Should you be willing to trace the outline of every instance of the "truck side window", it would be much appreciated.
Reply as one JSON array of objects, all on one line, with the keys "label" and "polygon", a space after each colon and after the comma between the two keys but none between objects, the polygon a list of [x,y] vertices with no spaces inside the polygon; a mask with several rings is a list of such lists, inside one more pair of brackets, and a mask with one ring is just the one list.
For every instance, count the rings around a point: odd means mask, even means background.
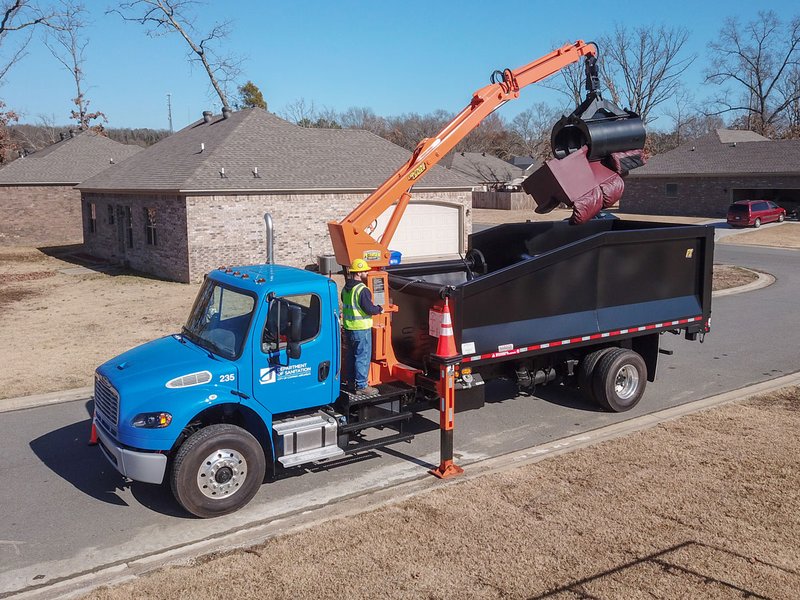
[{"label": "truck side window", "polygon": [[321,305],[319,297],[315,294],[301,294],[275,298],[271,301],[269,310],[262,336],[262,351],[266,353],[273,352],[286,347],[291,323],[289,319],[289,306],[300,306],[302,316],[301,331],[301,344],[311,340],[317,336],[320,329]]}]

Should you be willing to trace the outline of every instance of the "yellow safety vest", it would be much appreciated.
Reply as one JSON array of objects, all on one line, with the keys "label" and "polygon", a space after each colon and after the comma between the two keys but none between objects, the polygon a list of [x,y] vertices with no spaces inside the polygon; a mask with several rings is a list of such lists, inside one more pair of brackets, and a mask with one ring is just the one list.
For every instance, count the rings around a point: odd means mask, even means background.
[{"label": "yellow safety vest", "polygon": [[359,300],[361,291],[367,287],[362,283],[361,282],[349,289],[344,288],[341,295],[343,306],[343,325],[345,330],[366,330],[372,328],[372,317],[363,310],[360,305]]}]

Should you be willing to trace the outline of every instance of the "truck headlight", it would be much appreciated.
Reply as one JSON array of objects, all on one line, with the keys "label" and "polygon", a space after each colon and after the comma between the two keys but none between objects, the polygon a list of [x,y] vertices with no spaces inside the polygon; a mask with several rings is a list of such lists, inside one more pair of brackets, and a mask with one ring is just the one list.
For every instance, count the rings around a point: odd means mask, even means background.
[{"label": "truck headlight", "polygon": [[135,416],[131,423],[134,427],[145,428],[163,428],[169,426],[172,420],[172,415],[165,412],[154,412],[150,413],[141,413]]}]

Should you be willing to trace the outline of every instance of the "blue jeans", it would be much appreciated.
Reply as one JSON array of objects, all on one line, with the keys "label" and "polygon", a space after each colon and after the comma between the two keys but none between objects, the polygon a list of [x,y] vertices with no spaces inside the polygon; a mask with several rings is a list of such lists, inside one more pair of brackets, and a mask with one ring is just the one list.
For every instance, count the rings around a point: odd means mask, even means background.
[{"label": "blue jeans", "polygon": [[368,383],[369,366],[371,360],[372,332],[371,328],[366,330],[345,330],[345,334],[347,342],[348,348],[345,365],[347,376],[350,381],[355,383],[355,389],[361,389],[367,387]]}]

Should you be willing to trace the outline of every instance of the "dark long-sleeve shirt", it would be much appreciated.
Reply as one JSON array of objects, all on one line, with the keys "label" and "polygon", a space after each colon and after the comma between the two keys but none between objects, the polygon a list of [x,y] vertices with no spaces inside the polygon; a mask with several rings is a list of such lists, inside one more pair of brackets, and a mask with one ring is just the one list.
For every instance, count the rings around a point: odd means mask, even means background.
[{"label": "dark long-sleeve shirt", "polygon": [[[366,286],[359,295],[358,300],[360,306],[364,312],[370,315],[376,315],[382,313],[382,307],[378,305],[373,304],[370,290]],[[354,279],[348,279],[345,284],[345,289],[349,290],[356,286],[360,282]]]}]

